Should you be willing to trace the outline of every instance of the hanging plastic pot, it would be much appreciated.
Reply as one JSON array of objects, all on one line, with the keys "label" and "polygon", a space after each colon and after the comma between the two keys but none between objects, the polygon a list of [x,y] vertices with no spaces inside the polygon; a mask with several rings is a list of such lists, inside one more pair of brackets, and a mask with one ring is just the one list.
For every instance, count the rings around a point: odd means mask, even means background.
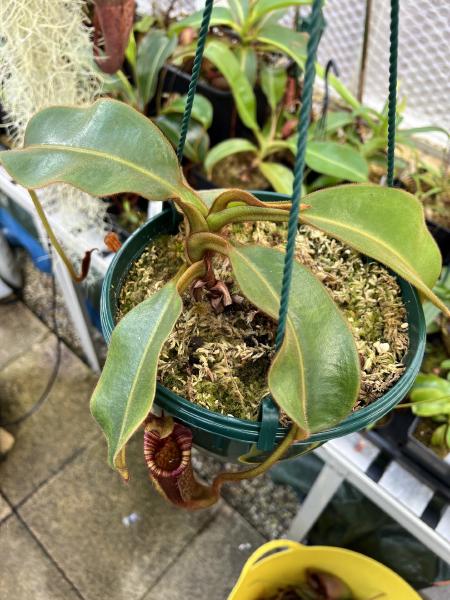
[{"label": "hanging plastic pot", "polygon": [[[262,411],[263,422],[239,419],[213,412],[191,402],[158,384],[154,403],[177,421],[191,428],[195,446],[224,459],[235,462],[259,463],[270,454],[273,428],[276,428],[276,444],[280,443],[287,433],[287,429],[277,425],[277,414]],[[398,278],[407,312],[409,339],[409,347],[404,359],[405,372],[389,391],[369,405],[353,413],[338,425],[328,430],[313,434],[307,440],[293,444],[285,458],[290,458],[310,451],[327,441],[362,429],[381,418],[403,399],[411,387],[420,368],[425,347],[426,333],[423,311],[417,293],[409,283]],[[166,210],[150,220],[132,235],[117,253],[108,270],[103,283],[101,302],[101,320],[104,337],[108,343],[114,326],[121,287],[134,261],[139,258],[152,239],[163,234],[176,233],[178,225],[171,210]],[[254,192],[257,197],[265,201],[286,201],[286,196],[269,192]]]},{"label": "hanging plastic pot", "polygon": [[408,436],[405,448],[405,453],[411,457],[416,463],[424,467],[426,471],[430,473],[447,485],[450,480],[450,465],[447,459],[440,458],[433,450],[418,439],[415,434],[420,422],[420,418],[415,418],[408,429]]},{"label": "hanging plastic pot", "polygon": [[353,598],[379,598],[385,600],[420,600],[420,596],[398,575],[382,564],[361,554],[342,548],[323,546],[307,547],[291,540],[274,540],[263,545],[252,554],[244,566],[239,579],[227,600],[259,600],[276,593],[280,588],[297,585],[306,581],[308,571],[320,571],[336,576],[349,588]]}]

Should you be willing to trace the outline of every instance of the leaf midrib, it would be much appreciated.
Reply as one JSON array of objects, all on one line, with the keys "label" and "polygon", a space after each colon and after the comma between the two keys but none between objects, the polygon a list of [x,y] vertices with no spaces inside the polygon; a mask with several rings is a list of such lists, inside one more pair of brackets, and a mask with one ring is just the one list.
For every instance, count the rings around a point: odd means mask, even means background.
[{"label": "leaf midrib", "polygon": [[[143,364],[147,355],[149,347],[155,338],[155,333],[158,329],[159,326],[165,317],[171,305],[169,303],[160,316],[155,322],[151,336],[147,342],[136,370],[132,386],[128,394],[128,399],[122,421],[122,426],[117,439],[117,445],[120,444],[127,420],[131,403],[130,400],[133,396],[136,386],[137,376],[143,368]],[[114,461],[118,452],[116,451],[113,458]],[[156,382],[154,379],[153,381],[156,388]]]},{"label": "leaf midrib", "polygon": [[[295,344],[297,348],[299,356],[299,360],[301,375],[302,404],[305,421],[305,424],[308,425],[306,406],[306,395],[305,378],[304,376],[305,372],[303,355],[301,348],[295,335],[294,336]],[[254,268],[253,263],[249,261],[235,246],[234,250],[247,264],[249,269],[254,272],[259,279],[266,283],[266,286],[273,297],[279,302],[279,296],[270,284],[260,274],[258,270]],[[291,318],[288,311],[287,320],[293,332],[295,329]]]},{"label": "leaf midrib", "polygon": [[156,181],[173,192],[176,196],[180,196],[180,189],[172,185],[166,180],[159,177],[146,169],[119,157],[117,155],[104,153],[97,150],[87,149],[78,147],[49,144],[33,144],[19,151],[22,152],[29,152],[31,153],[36,150],[44,149],[45,151],[66,152],[71,152],[75,154],[79,154],[98,157],[105,160],[114,162],[127,167],[151,179]]},{"label": "leaf midrib", "polygon": [[[391,247],[386,244],[385,242],[378,238],[363,231],[364,236],[376,242],[396,257],[397,257],[404,267],[407,272],[411,273],[414,277],[418,279],[421,284],[425,285],[421,277],[405,260],[402,256]],[[325,223],[330,223],[342,228],[356,233],[362,236],[362,230],[335,220],[310,214],[313,220],[308,220],[306,212],[301,215],[301,220],[306,223],[314,226],[314,220]],[[331,233],[331,235],[337,235],[332,233]]]}]

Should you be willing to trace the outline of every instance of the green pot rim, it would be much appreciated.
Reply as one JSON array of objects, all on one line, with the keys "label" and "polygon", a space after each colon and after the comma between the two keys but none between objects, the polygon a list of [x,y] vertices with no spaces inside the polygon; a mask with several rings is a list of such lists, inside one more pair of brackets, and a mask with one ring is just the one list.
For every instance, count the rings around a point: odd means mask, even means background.
[{"label": "green pot rim", "polygon": [[[407,312],[410,338],[410,344],[404,359],[406,366],[405,372],[389,391],[375,401],[353,413],[335,427],[313,434],[306,440],[295,445],[306,445],[317,444],[361,430],[381,418],[404,398],[412,386],[421,366],[426,344],[426,330],[424,314],[418,294],[411,284],[397,276]],[[205,432],[227,437],[232,440],[252,444],[258,443],[262,422],[231,417],[214,412],[199,406],[172,392],[161,384],[157,384],[155,401],[158,406],[183,422]],[[152,218],[131,235],[112,260],[104,279],[102,288],[100,312],[103,334],[108,344],[115,324],[116,299],[115,286],[119,290],[131,263],[139,257],[154,235],[147,234],[157,223],[163,225],[162,234],[174,229],[173,213],[167,210]],[[288,196],[271,192],[252,192],[265,201],[285,201]],[[276,433],[276,442],[281,441],[286,434],[287,428],[279,426]]]}]

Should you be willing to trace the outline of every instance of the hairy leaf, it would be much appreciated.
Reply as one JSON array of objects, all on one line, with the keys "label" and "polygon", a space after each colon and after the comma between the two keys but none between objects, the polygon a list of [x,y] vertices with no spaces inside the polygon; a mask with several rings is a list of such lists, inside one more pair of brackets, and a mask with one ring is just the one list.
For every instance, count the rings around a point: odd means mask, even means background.
[{"label": "hairy leaf", "polygon": [[161,348],[172,330],[181,312],[182,302],[174,282],[170,282],[155,294],[132,309],[119,323],[113,331],[105,365],[91,400],[91,411],[106,436],[108,447],[108,460],[111,467],[115,468],[122,450],[137,428],[141,425],[151,409],[155,395],[157,366]]},{"label": "hairy leaf", "polygon": [[204,164],[206,172],[210,176],[213,168],[216,164],[228,156],[242,152],[252,152],[257,153],[257,149],[256,146],[246,139],[242,138],[233,138],[219,143],[210,150],[207,156]]},{"label": "hairy leaf", "polygon": [[[275,400],[291,419],[308,433],[325,430],[337,424],[349,414],[359,394],[360,380],[360,365],[355,343],[348,324],[326,290],[307,268],[295,262],[292,280],[286,334],[282,345],[273,362],[269,372],[269,388]],[[284,261],[284,254],[276,250],[257,246],[240,246],[232,249],[229,255],[236,280],[244,295],[261,310],[274,319],[278,317]]]},{"label": "hairy leaf", "polygon": [[269,182],[275,191],[284,194],[292,195],[293,182],[294,176],[291,170],[282,164],[271,162],[263,162],[258,166],[264,176]]},{"label": "hairy leaf", "polygon": [[177,45],[177,38],[174,36],[170,38],[159,30],[152,30],[147,33],[138,46],[136,67],[137,75],[137,84],[141,100],[141,109],[143,110],[148,103],[153,97],[156,91],[160,71],[171,54]]},{"label": "hairy leaf", "polygon": [[441,258],[439,250],[425,223],[422,205],[414,196],[400,189],[383,187],[371,184],[345,185],[329,188],[309,194],[303,201],[311,207],[301,213],[301,221],[317,228],[341,240],[362,253],[384,264],[408,281],[446,313],[450,314],[447,308],[431,290],[438,278],[441,270]]},{"label": "hairy leaf", "polygon": [[205,57],[216,66],[227,81],[231,89],[236,105],[237,110],[242,121],[246,126],[254,130],[259,128],[256,119],[256,99],[252,88],[236,57],[226,44],[220,41],[214,40],[207,43],[205,50]]},{"label": "hairy leaf", "polygon": [[335,177],[352,182],[364,182],[368,180],[368,163],[356,150],[349,146],[329,141],[318,141],[310,140],[307,145],[305,160],[308,167],[319,173]]},{"label": "hairy leaf", "polygon": [[29,188],[38,188],[57,182],[65,182],[96,196],[107,196],[123,192],[133,192],[151,200],[164,200],[171,197],[180,197],[199,206],[200,201],[185,183],[174,151],[170,143],[151,121],[127,105],[113,100],[99,100],[88,108],[54,107],[43,110],[31,119],[26,131],[24,149],[0,152],[0,161],[19,184]]}]

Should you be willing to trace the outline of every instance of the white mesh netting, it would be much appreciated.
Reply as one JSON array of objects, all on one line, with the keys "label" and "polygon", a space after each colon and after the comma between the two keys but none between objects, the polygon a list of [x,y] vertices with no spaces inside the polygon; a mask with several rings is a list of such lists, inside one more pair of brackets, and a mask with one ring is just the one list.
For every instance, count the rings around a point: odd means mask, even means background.
[{"label": "white mesh netting", "polygon": [[[450,130],[450,115],[448,99],[450,95],[450,43],[450,2],[446,0],[402,0],[400,4],[399,61],[398,77],[399,87],[399,100],[406,99],[406,109],[404,115],[404,125],[412,127],[434,124]],[[357,90],[363,41],[366,0],[327,0],[324,10],[327,24],[319,49],[319,59],[322,65],[332,58],[338,66],[341,78],[354,94]],[[372,6],[364,94],[364,102],[377,109],[381,108],[386,99],[388,83],[389,30],[390,0],[372,0]],[[204,6],[204,0],[177,0],[173,4],[174,14],[187,14]],[[149,13],[155,5],[162,11],[171,5],[172,1],[137,0],[139,11]],[[447,139],[441,134],[428,134],[428,140],[444,145]],[[214,4],[224,4],[220,0]]]},{"label": "white mesh netting", "polygon": [[[399,56],[398,71],[399,99],[406,99],[405,122],[407,126],[420,126],[434,124],[450,130],[450,114],[449,110],[450,82],[448,75],[450,68],[450,2],[446,0],[401,0],[400,5]],[[364,26],[366,0],[328,0],[325,9],[327,27],[318,54],[322,63],[332,57],[339,66],[343,80],[355,93],[357,88]],[[381,108],[386,99],[388,86],[389,34],[390,0],[373,0],[369,36],[369,41],[364,91],[364,101],[375,108]],[[432,134],[431,139],[443,143],[446,139],[438,134]]]}]

